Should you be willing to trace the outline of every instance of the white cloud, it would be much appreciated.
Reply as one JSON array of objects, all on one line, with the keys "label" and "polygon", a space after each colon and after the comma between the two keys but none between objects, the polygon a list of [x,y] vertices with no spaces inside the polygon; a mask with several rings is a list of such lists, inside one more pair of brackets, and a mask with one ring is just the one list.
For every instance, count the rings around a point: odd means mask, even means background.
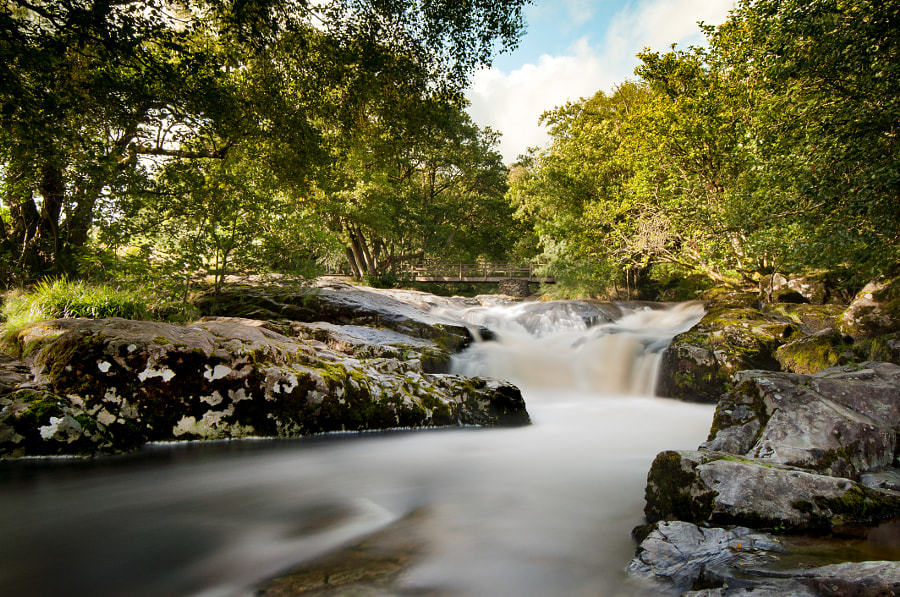
[{"label": "white cloud", "polygon": [[569,55],[561,56],[542,55],[536,64],[528,64],[507,74],[495,68],[481,70],[476,73],[467,95],[471,103],[469,112],[473,119],[482,126],[487,125],[503,133],[499,149],[506,162],[511,162],[528,147],[543,144],[547,139],[546,131],[538,123],[540,115],[546,110],[569,101],[592,95],[599,89],[615,82],[613,75],[607,72],[599,57],[584,39],[574,45]]},{"label": "white cloud", "polygon": [[[471,104],[468,112],[479,125],[490,126],[504,134],[499,148],[506,162],[511,162],[529,146],[542,145],[547,141],[546,131],[538,123],[539,115],[553,107],[591,95],[601,89],[608,91],[617,83],[631,76],[637,61],[634,55],[646,46],[662,51],[674,42],[682,46],[703,41],[696,21],[717,24],[723,22],[733,5],[733,0],[643,0],[630,3],[611,20],[600,45],[591,45],[587,38],[580,39],[562,56],[541,55],[536,64],[527,64],[508,73],[495,68],[484,69],[476,73],[467,94]],[[566,0],[566,6],[571,18],[590,18],[590,6],[582,0]]]}]

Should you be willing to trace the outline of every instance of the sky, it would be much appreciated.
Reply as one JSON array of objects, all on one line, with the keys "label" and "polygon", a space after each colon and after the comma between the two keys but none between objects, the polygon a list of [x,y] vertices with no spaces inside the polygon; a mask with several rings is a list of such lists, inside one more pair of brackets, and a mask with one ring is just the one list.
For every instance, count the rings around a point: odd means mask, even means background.
[{"label": "sky", "polygon": [[583,97],[590,97],[599,90],[610,91],[614,85],[632,77],[638,62],[634,55],[645,47],[663,51],[676,42],[680,48],[704,43],[697,21],[715,25],[723,23],[734,4],[734,0],[536,0],[524,10],[527,28],[516,51],[495,56],[492,67],[476,71],[466,95],[471,104],[468,111],[476,123],[500,131],[503,135],[498,148],[506,163],[511,163],[529,147],[543,145],[548,136],[537,120],[544,111]]}]

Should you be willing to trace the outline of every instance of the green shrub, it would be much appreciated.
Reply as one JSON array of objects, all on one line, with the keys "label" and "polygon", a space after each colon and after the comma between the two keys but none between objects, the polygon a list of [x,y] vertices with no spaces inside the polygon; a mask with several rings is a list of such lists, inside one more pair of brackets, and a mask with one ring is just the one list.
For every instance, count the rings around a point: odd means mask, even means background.
[{"label": "green shrub", "polygon": [[15,290],[8,293],[0,310],[0,319],[2,319],[4,336],[8,337],[33,322],[51,319],[70,317],[96,318],[117,317],[132,319],[147,319],[152,317],[152,310],[146,298],[141,293],[130,290],[124,290],[102,285],[93,285],[80,281],[73,281],[64,278],[53,280],[45,280],[39,283],[30,291]]}]

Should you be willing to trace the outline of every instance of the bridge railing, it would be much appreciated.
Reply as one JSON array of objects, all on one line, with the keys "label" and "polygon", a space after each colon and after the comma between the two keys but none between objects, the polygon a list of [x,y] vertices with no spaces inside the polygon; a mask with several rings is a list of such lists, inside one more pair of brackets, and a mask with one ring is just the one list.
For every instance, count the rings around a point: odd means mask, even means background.
[{"label": "bridge railing", "polygon": [[402,272],[416,278],[452,278],[460,280],[503,278],[534,278],[538,275],[534,272],[540,266],[529,263],[422,263],[408,265]]}]

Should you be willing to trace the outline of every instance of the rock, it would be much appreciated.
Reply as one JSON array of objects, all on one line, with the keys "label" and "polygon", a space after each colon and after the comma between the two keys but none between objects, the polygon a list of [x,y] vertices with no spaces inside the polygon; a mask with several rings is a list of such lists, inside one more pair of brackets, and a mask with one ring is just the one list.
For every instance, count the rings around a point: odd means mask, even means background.
[{"label": "rock", "polygon": [[721,308],[759,308],[760,302],[758,293],[745,290],[718,287],[701,292],[698,298],[706,304],[708,309]]},{"label": "rock", "polygon": [[410,336],[429,339],[441,347],[453,351],[459,350],[471,343],[472,337],[467,328],[458,321],[428,312],[421,294],[410,291],[390,291],[320,280],[314,285],[303,287],[271,288],[239,287],[225,290],[217,296],[209,294],[200,297],[194,302],[203,315],[222,315],[269,320],[287,319],[302,322],[325,322],[340,325],[368,326],[385,328]]},{"label": "rock", "polygon": [[675,337],[662,356],[657,391],[660,396],[714,403],[729,388],[731,376],[738,371],[748,369],[780,369],[774,354],[779,346],[800,336],[800,328],[796,324],[783,321],[750,308],[717,307],[710,310],[693,328]]},{"label": "rock", "polygon": [[795,467],[773,464],[766,460],[739,457],[721,452],[701,451],[660,452],[652,464],[647,483],[645,515],[648,521],[675,520],[711,525],[731,524],[796,531],[813,530],[822,532],[841,525],[870,525],[897,516],[900,511],[900,493],[866,487],[848,479],[814,474]]},{"label": "rock", "polygon": [[735,376],[736,388],[723,396],[717,406],[709,439],[702,448],[752,457],[768,462],[800,467],[823,474],[859,479],[859,474],[880,470],[893,464],[897,447],[897,434],[900,430],[900,366],[884,363],[866,363],[862,365],[833,368],[811,376],[763,371],[744,371]]},{"label": "rock", "polygon": [[531,293],[529,280],[525,279],[508,278],[499,281],[497,290],[498,294],[504,295],[512,297],[523,298],[529,296]]},{"label": "rock", "polygon": [[777,539],[763,533],[755,533],[748,528],[738,527],[728,530],[721,528],[702,528],[688,522],[675,521],[659,523],[649,535],[640,544],[635,557],[626,570],[632,578],[641,579],[660,592],[680,594],[702,584],[704,575],[713,569],[728,569],[737,570],[742,567],[763,565],[776,559],[773,555],[786,551]]},{"label": "rock", "polygon": [[424,373],[422,361],[375,357],[362,359],[335,352],[299,337],[292,339],[264,327],[269,324],[224,318],[185,326],[114,318],[94,320],[62,319],[30,326],[19,333],[19,344],[29,343],[34,389],[19,389],[0,401],[0,455],[81,454],[135,449],[147,441],[226,438],[250,436],[287,437],[330,431],[449,425],[518,425],[530,422],[519,391],[505,382]]},{"label": "rock", "polygon": [[30,369],[24,362],[2,353],[0,353],[0,396],[10,393],[18,386],[24,383],[28,380]]},{"label": "rock", "polygon": [[871,338],[878,336],[900,332],[900,277],[887,279],[883,277],[868,284],[860,291],[840,318],[838,330],[842,333],[848,335],[857,340]]},{"label": "rock", "polygon": [[805,303],[809,303],[809,300],[800,293],[791,289],[783,289],[772,293],[771,301],[775,303],[801,304]]},{"label": "rock", "polygon": [[831,329],[827,329],[817,333],[780,346],[775,353],[775,357],[784,371],[803,374],[812,374],[839,365],[846,364],[853,360],[852,341],[846,337]]},{"label": "rock", "polygon": [[895,491],[900,491],[900,469],[894,468],[890,468],[874,473],[867,473],[860,475],[860,483],[868,487],[883,489],[887,489]]},{"label": "rock", "polygon": [[821,305],[817,304],[802,304],[776,303],[765,306],[764,312],[774,316],[788,319],[798,324],[803,332],[807,334],[813,334],[825,330],[836,328],[838,320],[846,308],[845,306],[830,304]]},{"label": "rock", "polygon": [[826,272],[816,272],[807,275],[795,276],[790,279],[779,273],[762,277],[759,283],[760,297],[764,303],[810,303],[818,305],[826,304],[833,298],[831,292],[832,286],[829,282],[830,274]]},{"label": "rock", "polygon": [[391,358],[403,361],[417,360],[421,362],[423,371],[427,373],[445,373],[449,371],[451,355],[449,351],[440,347],[433,341],[406,335],[391,330],[349,325],[341,326],[322,322],[314,323],[291,322],[284,331],[287,336],[303,338],[310,342],[318,341],[332,350],[358,358]]},{"label": "rock", "polygon": [[892,561],[847,562],[803,568],[786,568],[782,562],[791,557],[792,546],[771,535],[741,527],[727,528],[703,528],[684,522],[660,522],[641,544],[626,572],[645,588],[659,594],[679,594],[685,597],[811,597],[884,596],[900,594],[900,562]]}]

